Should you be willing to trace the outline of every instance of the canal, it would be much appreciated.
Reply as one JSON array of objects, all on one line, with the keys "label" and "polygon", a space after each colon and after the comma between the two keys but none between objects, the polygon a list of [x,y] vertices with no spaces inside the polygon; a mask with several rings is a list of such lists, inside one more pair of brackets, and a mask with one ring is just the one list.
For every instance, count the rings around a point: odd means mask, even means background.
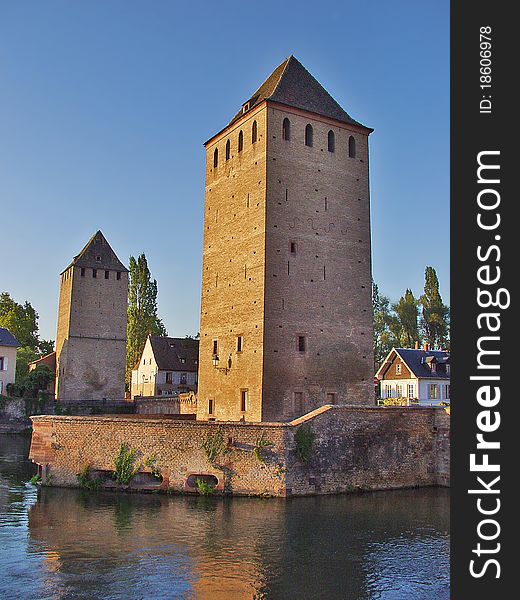
[{"label": "canal", "polygon": [[39,599],[202,599],[229,600],[251,599],[440,600],[449,599],[449,489],[435,488],[284,500],[273,499],[194,497],[113,493],[51,488],[38,489],[27,483],[36,470],[27,458],[30,439],[26,436],[0,434],[0,598]]}]

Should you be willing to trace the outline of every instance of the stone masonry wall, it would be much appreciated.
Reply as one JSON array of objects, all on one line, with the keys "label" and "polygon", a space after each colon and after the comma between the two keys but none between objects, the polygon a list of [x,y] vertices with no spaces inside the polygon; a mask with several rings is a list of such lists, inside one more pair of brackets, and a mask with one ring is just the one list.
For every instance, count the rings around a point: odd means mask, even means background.
[{"label": "stone masonry wall", "polygon": [[[188,421],[176,421],[171,419],[128,417],[59,417],[41,416],[33,417],[33,436],[29,458],[41,466],[41,473],[56,485],[77,486],[77,475],[87,463],[94,470],[111,471],[120,444],[137,449],[140,462],[153,455],[163,477],[162,483],[155,488],[177,492],[194,492],[192,475],[213,475],[218,483],[217,491],[236,494],[285,496],[323,494],[368,490],[449,484],[449,417],[443,410],[431,408],[374,408],[325,406],[289,423],[244,423]],[[308,464],[301,463],[296,451],[295,434],[302,425],[310,427],[315,437]],[[203,443],[218,432],[222,433],[223,445],[216,459],[211,464],[203,448]]]}]

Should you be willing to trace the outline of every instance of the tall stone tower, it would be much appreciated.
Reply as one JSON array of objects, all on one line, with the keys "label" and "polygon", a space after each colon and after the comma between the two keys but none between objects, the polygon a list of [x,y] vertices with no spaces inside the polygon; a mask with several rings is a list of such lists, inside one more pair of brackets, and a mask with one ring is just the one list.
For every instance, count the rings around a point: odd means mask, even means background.
[{"label": "tall stone tower", "polygon": [[101,232],[97,231],[61,275],[56,350],[56,396],[58,400],[73,401],[107,399],[123,399],[125,390],[126,338],[128,283],[128,271],[118,258]]},{"label": "tall stone tower", "polygon": [[198,419],[277,421],[292,419],[326,403],[373,405],[373,374],[371,294],[371,258],[368,158],[368,135],[373,131],[351,118],[314,78],[293,55],[283,62],[243,105],[230,124],[206,142],[206,181],[198,404]]}]

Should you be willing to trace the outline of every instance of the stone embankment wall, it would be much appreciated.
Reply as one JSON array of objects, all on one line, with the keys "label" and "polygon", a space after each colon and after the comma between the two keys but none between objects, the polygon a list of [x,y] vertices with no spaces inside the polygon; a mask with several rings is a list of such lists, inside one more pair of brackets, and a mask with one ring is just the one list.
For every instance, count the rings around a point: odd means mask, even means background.
[{"label": "stone embankment wall", "polygon": [[[33,436],[29,458],[39,465],[44,482],[54,485],[78,486],[77,475],[86,464],[95,472],[113,472],[115,458],[121,443],[138,451],[138,461],[144,463],[153,456],[163,479],[155,484],[143,485],[144,477],[136,478],[135,489],[159,489],[177,492],[196,492],[195,479],[204,478],[217,484],[216,491],[236,494],[285,496],[338,493],[352,491],[449,484],[449,416],[442,409],[416,408],[372,408],[332,406],[328,405],[289,423],[210,422],[153,418],[102,416],[95,417],[33,416]],[[314,436],[307,463],[299,457],[295,435],[302,426]],[[214,457],[203,448],[212,441],[215,449]],[[143,467],[141,471],[150,473],[151,468]]]}]

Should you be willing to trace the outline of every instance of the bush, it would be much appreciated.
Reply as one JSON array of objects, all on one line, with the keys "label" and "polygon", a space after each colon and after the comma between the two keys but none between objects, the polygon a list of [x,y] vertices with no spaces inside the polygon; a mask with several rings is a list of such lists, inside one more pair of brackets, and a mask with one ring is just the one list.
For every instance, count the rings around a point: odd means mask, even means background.
[{"label": "bush", "polygon": [[35,486],[39,483],[41,482],[41,476],[37,474],[34,474],[29,481],[30,484]]},{"label": "bush", "polygon": [[93,490],[99,490],[102,483],[100,479],[98,478],[93,479],[90,472],[90,467],[87,463],[77,476],[80,487],[84,489]]},{"label": "bush", "polygon": [[262,455],[262,451],[275,445],[270,441],[266,439],[265,432],[262,432],[261,436],[257,440],[254,448],[253,449],[253,455],[258,461],[263,463],[264,459]]},{"label": "bush", "polygon": [[214,494],[215,489],[213,485],[200,479],[197,479],[196,482],[198,493],[201,495],[206,496]]},{"label": "bush", "polygon": [[114,477],[117,482],[122,485],[128,485],[131,480],[139,470],[140,464],[134,465],[137,452],[136,450],[130,449],[124,444],[122,443],[119,448],[118,454],[116,455],[115,462],[115,470]]},{"label": "bush", "polygon": [[209,463],[213,464],[216,459],[223,450],[224,446],[224,441],[222,432],[220,428],[213,434],[208,434],[202,445]]}]

